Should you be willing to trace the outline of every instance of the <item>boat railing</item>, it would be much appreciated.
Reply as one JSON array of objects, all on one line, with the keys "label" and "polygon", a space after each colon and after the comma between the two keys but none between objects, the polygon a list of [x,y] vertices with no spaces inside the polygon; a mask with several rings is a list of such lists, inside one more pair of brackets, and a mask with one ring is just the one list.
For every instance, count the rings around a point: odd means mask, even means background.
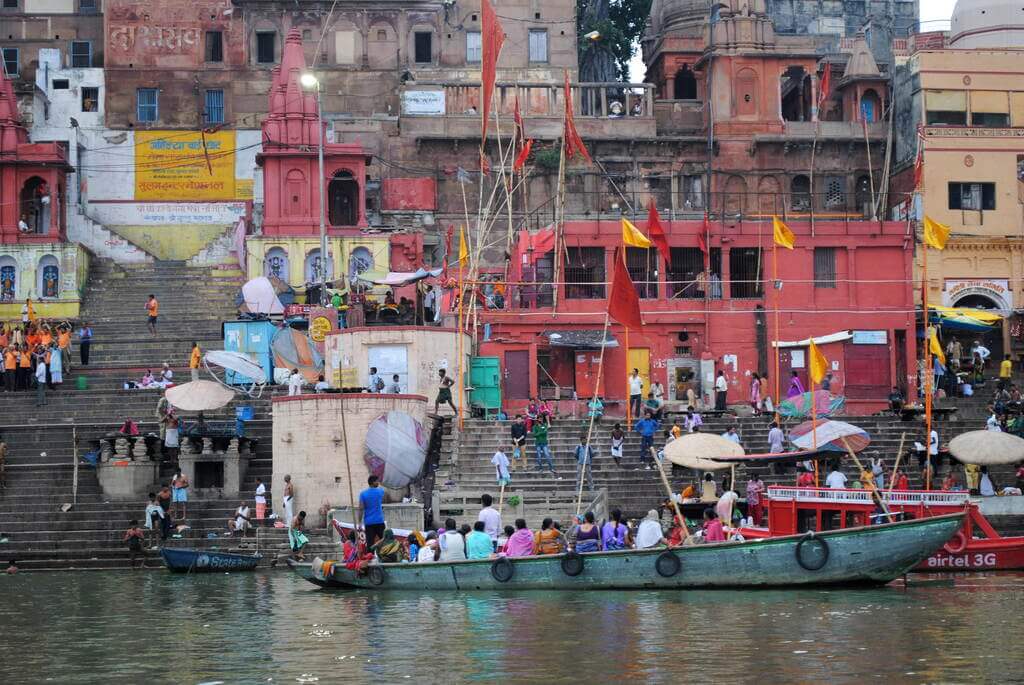
[{"label": "boat railing", "polygon": [[[772,500],[842,504],[859,504],[874,505],[871,491],[864,489],[846,489],[770,486],[768,490],[768,498]],[[963,506],[969,499],[969,494],[965,492],[921,491],[893,491],[884,493],[883,498],[887,504],[898,506]]]}]

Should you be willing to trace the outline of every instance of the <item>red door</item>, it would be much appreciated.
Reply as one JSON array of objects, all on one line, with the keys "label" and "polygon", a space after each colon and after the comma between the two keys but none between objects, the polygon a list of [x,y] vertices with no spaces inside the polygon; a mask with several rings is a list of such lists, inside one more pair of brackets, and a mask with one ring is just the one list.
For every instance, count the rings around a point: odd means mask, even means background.
[{"label": "red door", "polygon": [[846,374],[845,396],[850,399],[881,399],[886,397],[892,387],[890,369],[890,353],[888,345],[862,345],[848,344],[845,346]]},{"label": "red door", "polygon": [[506,351],[504,357],[504,367],[503,371],[504,385],[504,398],[512,400],[524,400],[530,398],[529,350],[518,350],[516,351]]},{"label": "red door", "polygon": [[579,399],[588,400],[593,397],[595,390],[595,384],[598,384],[597,395],[604,397],[604,375],[600,373],[601,356],[599,350],[576,350],[575,355],[575,388]]}]

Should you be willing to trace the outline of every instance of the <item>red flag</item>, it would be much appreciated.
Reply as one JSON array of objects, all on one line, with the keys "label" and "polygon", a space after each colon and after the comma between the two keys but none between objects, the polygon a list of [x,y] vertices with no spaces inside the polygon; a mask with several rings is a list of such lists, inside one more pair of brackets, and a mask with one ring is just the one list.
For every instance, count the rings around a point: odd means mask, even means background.
[{"label": "red flag", "polygon": [[614,259],[614,272],[610,295],[608,299],[608,315],[621,324],[630,328],[641,329],[643,324],[640,308],[639,298],[624,261],[624,256],[617,248]]},{"label": "red flag", "polygon": [[660,222],[660,217],[652,197],[649,203],[649,211],[647,223],[648,234],[651,241],[657,248],[667,262],[671,263],[671,255],[666,234],[663,227]]},{"label": "red flag", "polygon": [[564,128],[563,135],[567,158],[572,159],[577,152],[589,163],[593,162],[587,150],[574,125],[572,97],[568,74],[566,69],[564,79],[564,95],[565,105]]},{"label": "red flag", "polygon": [[819,111],[823,103],[828,100],[831,93],[831,66],[826,63],[822,78],[819,84],[818,102],[817,104]]},{"label": "red flag", "polygon": [[481,107],[482,121],[482,147],[486,142],[492,96],[496,79],[496,66],[501,48],[506,37],[489,0],[482,0],[481,5],[482,35]]},{"label": "red flag", "polygon": [[513,169],[513,173],[518,173],[523,170],[525,163],[531,152],[533,143],[533,139],[528,139],[520,151],[514,162]]},{"label": "red flag", "polygon": [[514,110],[513,114],[515,131],[515,146],[519,149],[523,148],[526,144],[525,127],[520,108],[519,100],[517,95],[514,102]]},{"label": "red flag", "polygon": [[701,251],[706,257],[709,253],[707,238],[709,231],[709,224],[708,215],[705,213],[702,224],[701,229],[698,234],[698,244]]}]

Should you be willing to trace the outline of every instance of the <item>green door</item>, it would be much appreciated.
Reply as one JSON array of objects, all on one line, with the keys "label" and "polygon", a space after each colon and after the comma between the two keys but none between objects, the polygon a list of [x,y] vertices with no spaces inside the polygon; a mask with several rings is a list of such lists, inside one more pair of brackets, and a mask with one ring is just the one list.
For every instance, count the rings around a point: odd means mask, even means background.
[{"label": "green door", "polygon": [[471,405],[488,410],[496,410],[500,408],[501,404],[499,357],[471,357],[469,384],[473,389],[470,395]]}]

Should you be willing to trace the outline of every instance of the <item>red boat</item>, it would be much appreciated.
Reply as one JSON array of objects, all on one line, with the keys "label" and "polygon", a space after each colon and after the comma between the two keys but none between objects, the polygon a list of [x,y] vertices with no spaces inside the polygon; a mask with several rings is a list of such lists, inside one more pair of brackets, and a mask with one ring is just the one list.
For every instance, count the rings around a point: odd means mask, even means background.
[{"label": "red boat", "polygon": [[739,531],[746,538],[760,538],[867,525],[874,523],[936,516],[969,509],[963,526],[943,547],[917,567],[915,571],[938,571],[1017,570],[1024,569],[1024,537],[1002,537],[992,527],[966,492],[920,491],[894,491],[881,494],[888,513],[874,500],[870,491],[863,489],[836,489],[804,487],[770,486],[767,490],[768,528],[744,526]]}]

